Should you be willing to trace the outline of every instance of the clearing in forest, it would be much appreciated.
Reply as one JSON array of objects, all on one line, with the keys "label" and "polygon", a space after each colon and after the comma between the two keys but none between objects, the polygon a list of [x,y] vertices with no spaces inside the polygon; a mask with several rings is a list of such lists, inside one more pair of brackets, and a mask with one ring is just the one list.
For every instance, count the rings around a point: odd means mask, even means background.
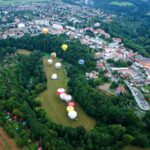
[{"label": "clearing in forest", "polygon": [[[49,56],[47,53],[45,53],[43,59],[43,65],[45,73],[47,80],[47,89],[38,96],[37,99],[41,100],[42,106],[45,110],[49,119],[53,121],[58,124],[61,124],[65,126],[69,126],[74,127],[79,126],[83,126],[88,130],[92,129],[95,126],[96,122],[95,120],[87,115],[77,103],[76,104],[75,110],[77,111],[78,115],[77,120],[70,120],[67,115],[66,109],[66,105],[67,106],[65,102],[60,100],[56,92],[58,88],[63,88],[67,90],[67,80],[68,82],[67,74],[63,65],[61,69],[56,69],[55,67],[55,63],[60,61],[58,60],[60,59],[55,58],[52,65],[48,65],[47,61]],[[29,55],[32,52],[25,50],[18,50],[16,53]],[[57,80],[53,80],[51,79],[51,75],[54,74],[55,72],[58,76],[58,78]]]},{"label": "clearing in forest", "polygon": [[[56,123],[61,124],[65,126],[70,126],[74,127],[79,126],[83,126],[88,130],[93,128],[95,124],[96,123],[94,119],[93,119],[87,115],[85,113],[82,109],[77,103],[75,109],[77,111],[78,115],[77,120],[70,120],[67,115],[66,109],[66,105],[67,106],[65,102],[60,100],[56,92],[58,88],[65,88],[67,91],[67,83],[68,79],[63,65],[61,69],[56,69],[55,67],[55,63],[60,61],[57,59],[53,60],[53,64],[52,65],[48,65],[47,60],[49,59],[45,57],[43,58],[43,62],[44,70],[46,75],[47,81],[47,89],[42,93],[37,97],[39,98],[42,103],[43,108],[44,108],[47,113],[48,118],[49,118]],[[58,75],[58,79],[57,80],[53,80],[52,81],[51,76],[54,72],[55,73]]]}]

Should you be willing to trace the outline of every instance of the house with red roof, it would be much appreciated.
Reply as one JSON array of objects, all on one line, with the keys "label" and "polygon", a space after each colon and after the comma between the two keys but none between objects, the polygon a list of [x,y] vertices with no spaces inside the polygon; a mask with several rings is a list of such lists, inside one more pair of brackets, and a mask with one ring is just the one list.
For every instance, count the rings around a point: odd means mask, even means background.
[{"label": "house with red roof", "polygon": [[115,91],[115,93],[121,95],[119,94],[127,93],[126,89],[122,86],[118,86]]}]

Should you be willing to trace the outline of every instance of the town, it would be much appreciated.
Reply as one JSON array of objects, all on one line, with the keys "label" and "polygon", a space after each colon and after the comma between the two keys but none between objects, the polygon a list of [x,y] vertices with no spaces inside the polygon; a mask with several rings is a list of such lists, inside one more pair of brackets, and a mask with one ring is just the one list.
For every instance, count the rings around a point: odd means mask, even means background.
[{"label": "town", "polygon": [[[0,6],[0,39],[5,39],[11,37],[15,38],[19,38],[27,34],[34,36],[38,35],[42,33],[42,29],[46,27],[49,31],[50,34],[56,35],[63,34],[67,35],[71,39],[78,39],[82,44],[86,45],[92,49],[94,54],[94,58],[96,62],[96,68],[93,68],[93,72],[87,72],[86,76],[88,80],[91,79],[95,80],[99,78],[105,77],[109,80],[109,84],[107,83],[102,83],[105,85],[109,85],[103,89],[100,86],[100,89],[111,94],[115,94],[119,96],[130,92],[134,98],[139,108],[144,111],[150,110],[150,105],[148,101],[150,100],[150,59],[143,56],[129,48],[124,46],[122,39],[117,37],[112,37],[111,35],[101,28],[101,23],[106,22],[108,23],[113,21],[116,16],[112,14],[107,13],[99,9],[90,8],[85,6],[72,5],[59,0],[43,3],[37,3],[27,4],[15,6]],[[110,89],[112,84],[115,84],[114,88]],[[98,73],[102,71],[102,74]],[[104,82],[108,82],[107,80]]]}]

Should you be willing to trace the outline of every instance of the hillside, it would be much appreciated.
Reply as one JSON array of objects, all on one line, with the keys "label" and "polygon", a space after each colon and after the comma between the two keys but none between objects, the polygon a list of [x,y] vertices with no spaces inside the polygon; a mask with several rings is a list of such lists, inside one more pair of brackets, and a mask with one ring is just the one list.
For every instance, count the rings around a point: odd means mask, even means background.
[{"label": "hillside", "polygon": [[106,11],[110,11],[114,13],[128,14],[131,13],[134,15],[137,14],[142,14],[140,15],[147,13],[149,11],[150,7],[150,1],[148,0],[124,0],[126,1],[120,0],[122,1],[118,0],[64,0],[64,1],[72,3],[80,4],[81,5],[86,4],[86,5],[98,8],[104,9]]},{"label": "hillside", "polygon": [[[115,14],[117,15],[113,22],[109,23],[103,23],[102,28],[106,31],[113,36],[117,36],[123,39],[125,44],[126,45],[131,48],[141,53],[146,56],[148,56],[150,52],[149,53],[150,45],[150,32],[149,28],[150,24],[150,17],[149,13],[150,7],[150,1],[148,0],[137,0],[139,1],[133,0],[120,1],[118,0],[93,0],[86,2],[86,4],[91,7],[98,8],[99,8],[110,14]],[[73,2],[73,0],[63,0],[70,3],[74,3],[82,5],[86,5],[85,4],[85,1],[81,0],[77,0]],[[99,20],[96,21],[100,21],[100,19],[98,16]]]}]

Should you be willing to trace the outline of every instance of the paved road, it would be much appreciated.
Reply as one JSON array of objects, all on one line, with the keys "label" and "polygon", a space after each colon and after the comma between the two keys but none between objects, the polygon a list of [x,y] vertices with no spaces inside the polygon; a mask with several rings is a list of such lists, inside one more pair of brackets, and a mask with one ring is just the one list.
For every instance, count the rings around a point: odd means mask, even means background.
[{"label": "paved road", "polygon": [[141,91],[136,88],[131,86],[128,81],[124,81],[128,87],[134,97],[134,98],[138,105],[140,109],[145,110],[143,111],[150,110],[150,105],[144,97],[144,96]]}]

